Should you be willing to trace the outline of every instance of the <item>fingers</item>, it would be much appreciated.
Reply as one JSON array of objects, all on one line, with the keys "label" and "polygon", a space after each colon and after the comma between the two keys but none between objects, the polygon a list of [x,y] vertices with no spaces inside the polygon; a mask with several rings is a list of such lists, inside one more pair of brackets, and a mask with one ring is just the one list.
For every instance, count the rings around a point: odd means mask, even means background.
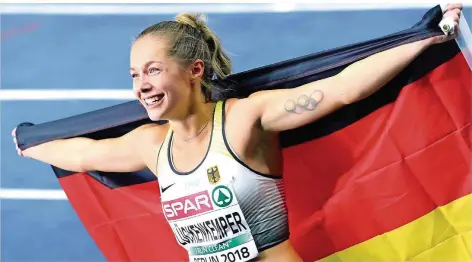
[{"label": "fingers", "polygon": [[462,11],[459,9],[454,9],[447,12],[451,14],[457,15],[457,17],[460,17]]},{"label": "fingers", "polygon": [[[458,31],[458,26],[460,18],[462,6],[462,4],[449,4],[447,7],[447,11],[444,13],[443,18],[443,19],[447,18],[452,20],[451,23],[453,23],[454,27],[454,31],[453,32],[449,32],[450,35],[457,35]],[[444,40],[446,41],[450,39],[448,38]],[[449,26],[446,27],[448,27],[452,26],[450,23]],[[447,29],[442,29],[445,30]]]},{"label": "fingers", "polygon": [[447,7],[447,11],[454,10],[454,9],[458,9],[459,11],[462,10],[463,6],[463,5],[459,3],[456,3],[452,4],[448,4]]},{"label": "fingers", "polygon": [[15,144],[16,145],[17,145],[16,130],[16,129],[15,127],[12,131],[11,135],[13,136],[13,140]]},{"label": "fingers", "polygon": [[442,16],[447,17],[457,17],[458,20],[459,16],[460,18],[461,12],[459,9],[453,9],[455,10],[448,11]]},{"label": "fingers", "polygon": [[16,129],[15,127],[12,131],[11,135],[13,136],[13,140],[15,145],[16,150],[19,156],[23,156],[23,153],[21,149],[19,148],[17,139],[16,134],[17,127]]},{"label": "fingers", "polygon": [[445,18],[449,17],[450,18],[454,20],[454,22],[458,22],[459,20],[459,15],[455,13],[451,13],[449,14],[445,14],[444,17]]}]

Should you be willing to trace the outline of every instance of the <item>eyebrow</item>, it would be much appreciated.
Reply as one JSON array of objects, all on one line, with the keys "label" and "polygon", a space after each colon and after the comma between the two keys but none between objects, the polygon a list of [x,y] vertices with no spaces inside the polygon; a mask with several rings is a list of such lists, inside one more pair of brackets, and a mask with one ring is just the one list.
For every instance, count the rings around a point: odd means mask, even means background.
[{"label": "eyebrow", "polygon": [[[146,67],[150,66],[149,65],[154,63],[163,64],[163,63],[159,61],[152,60],[147,62],[143,65]],[[133,67],[131,67],[130,70],[137,70]]]}]

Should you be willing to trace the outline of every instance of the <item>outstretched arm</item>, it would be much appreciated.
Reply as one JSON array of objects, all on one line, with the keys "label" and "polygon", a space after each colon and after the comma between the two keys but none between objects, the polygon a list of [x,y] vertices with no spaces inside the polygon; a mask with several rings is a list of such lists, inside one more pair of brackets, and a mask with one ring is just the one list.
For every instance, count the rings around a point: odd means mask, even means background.
[{"label": "outstretched arm", "polygon": [[[253,94],[243,102],[256,116],[259,120],[262,128],[267,131],[278,132],[295,128],[308,124],[346,105],[362,99],[377,91],[400,72],[428,47],[434,44],[450,40],[452,37],[439,36],[396,47],[370,56],[352,64],[335,76],[303,85],[299,87],[290,89],[261,91]],[[462,4],[449,5],[444,17],[451,17],[455,22],[457,29]]]},{"label": "outstretched arm", "polygon": [[[58,167],[67,170],[79,172],[94,171],[121,172],[128,172],[141,170],[148,166],[150,166],[155,156],[152,145],[161,137],[164,132],[155,132],[163,129],[153,124],[149,124],[141,126],[130,132],[120,137],[100,140],[95,140],[81,137],[66,139],[61,139],[48,142],[32,147],[22,151],[17,147],[18,153],[23,156],[35,159]],[[12,133],[16,145],[16,129]]]}]

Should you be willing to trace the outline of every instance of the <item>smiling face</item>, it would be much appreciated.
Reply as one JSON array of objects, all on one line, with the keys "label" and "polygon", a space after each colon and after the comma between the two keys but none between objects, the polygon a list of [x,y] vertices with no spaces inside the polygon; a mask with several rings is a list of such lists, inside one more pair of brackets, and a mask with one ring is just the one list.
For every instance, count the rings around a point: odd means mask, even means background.
[{"label": "smiling face", "polygon": [[231,62],[229,58],[223,51],[218,37],[197,16],[190,14],[179,14],[174,21],[163,21],[148,27],[139,34],[131,49],[130,56],[130,73],[133,79],[133,89],[137,98],[146,109],[151,120],[182,120],[197,111],[200,103],[204,103],[211,100],[214,78],[222,79],[231,73]]},{"label": "smiling face", "polygon": [[165,37],[148,35],[137,40],[132,46],[130,56],[130,73],[133,79],[133,92],[143,106],[146,108],[149,118],[154,121],[168,119],[172,118],[184,113],[189,102],[191,89],[191,84],[193,80],[191,70],[188,70],[176,61],[177,60],[169,56],[168,45]]}]

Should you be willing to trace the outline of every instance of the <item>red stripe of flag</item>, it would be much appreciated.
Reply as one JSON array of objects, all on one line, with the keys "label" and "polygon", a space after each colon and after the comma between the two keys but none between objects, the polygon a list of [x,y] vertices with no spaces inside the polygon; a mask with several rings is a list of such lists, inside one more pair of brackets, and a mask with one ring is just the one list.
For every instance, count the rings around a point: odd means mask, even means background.
[{"label": "red stripe of flag", "polygon": [[414,220],[443,205],[472,192],[472,187],[468,178],[470,163],[470,142],[467,136],[470,132],[470,98],[471,74],[461,53],[422,78],[404,87],[396,102],[385,106],[359,121],[328,136],[284,150],[285,164],[284,176],[286,183],[292,238],[297,248],[307,260],[318,259],[399,227]]}]

